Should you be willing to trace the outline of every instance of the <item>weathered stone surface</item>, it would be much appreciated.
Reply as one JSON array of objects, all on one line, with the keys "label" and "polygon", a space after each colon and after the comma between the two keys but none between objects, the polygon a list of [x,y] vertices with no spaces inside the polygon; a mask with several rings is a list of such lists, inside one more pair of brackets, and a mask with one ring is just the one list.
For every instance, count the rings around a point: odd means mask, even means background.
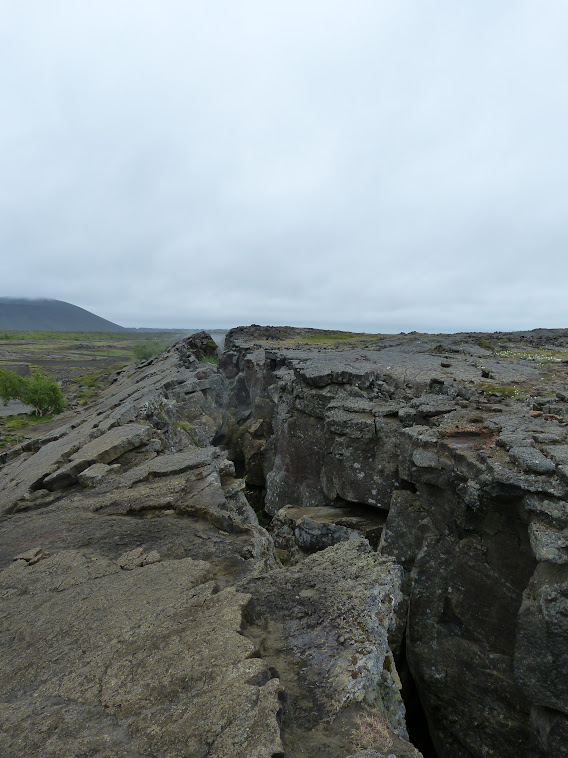
[{"label": "weathered stone surface", "polygon": [[373,749],[363,750],[359,750],[346,758],[421,758],[422,754],[406,741],[402,740],[395,734],[390,734],[388,740],[381,745],[379,740]]},{"label": "weathered stone surface", "polygon": [[[327,527],[317,523],[318,510],[347,502],[378,506],[388,513],[379,551],[397,558],[405,569],[403,589],[410,602],[406,642],[409,664],[423,701],[437,750],[449,758],[523,755],[537,739],[531,711],[540,701],[518,682],[512,666],[518,642],[516,629],[521,600],[536,564],[565,567],[568,489],[565,424],[560,403],[552,405],[543,386],[530,402],[516,397],[515,385],[539,385],[538,366],[515,358],[515,351],[504,342],[541,347],[549,337],[563,349],[568,342],[565,331],[501,335],[503,359],[478,346],[484,335],[392,337],[336,346],[263,344],[272,332],[258,327],[228,333],[232,356],[227,377],[238,393],[238,412],[232,416],[238,429],[242,418],[261,420],[268,426],[258,447],[255,483],[266,487],[266,509],[276,517],[279,538],[289,545],[305,539],[315,548],[346,535],[323,535]],[[538,649],[538,634],[527,627],[522,650]],[[282,516],[294,508],[302,509],[303,524]],[[559,630],[567,627],[560,613],[553,617]],[[404,624],[405,604],[400,603],[399,625]],[[474,359],[483,355],[484,377]],[[561,712],[559,703],[540,706]],[[440,352],[448,365],[440,374]],[[295,329],[283,328],[281,334],[296,334]],[[554,661],[562,654],[554,647]]]},{"label": "weathered stone surface", "polygon": [[126,425],[114,428],[108,432],[86,444],[76,453],[71,456],[70,462],[78,468],[83,468],[86,464],[95,462],[108,464],[125,453],[144,444],[150,440],[153,431],[151,427],[138,424],[126,424]]},{"label": "weathered stone surface", "polygon": [[262,656],[278,671],[290,699],[284,714],[284,747],[302,744],[305,757],[345,755],[348,751],[337,752],[336,738],[330,726],[353,703],[364,703],[386,722],[388,731],[406,737],[400,682],[389,645],[389,634],[396,630],[395,608],[402,600],[400,589],[401,571],[393,562],[377,555],[363,538],[355,537],[306,558],[300,564],[246,580],[242,587],[253,596],[246,615],[247,622],[246,633],[257,641]]},{"label": "weathered stone surface", "polygon": [[289,506],[279,510],[272,522],[271,527],[277,547],[284,548],[296,556],[321,550],[351,538],[355,534],[362,534],[374,547],[378,544],[385,520],[386,514],[378,509],[355,507],[329,508],[331,507],[307,508]]},{"label": "weathered stone surface", "polygon": [[161,558],[160,554],[155,550],[148,553],[141,547],[138,547],[120,556],[117,562],[121,569],[127,570],[131,570],[135,568],[144,566],[159,562]]},{"label": "weathered stone surface", "polygon": [[[546,397],[565,377],[564,364],[554,364],[545,383],[538,363],[515,358],[509,344],[542,347],[547,335],[475,335],[396,335],[330,346],[287,343],[289,333],[309,338],[313,331],[255,327],[228,335],[230,350],[217,365],[198,362],[200,349],[214,350],[205,334],[192,345],[186,339],[140,367],[124,369],[98,402],[54,432],[2,454],[0,548],[3,606],[2,753],[8,755],[208,756],[370,757],[416,756],[405,737],[398,671],[410,705],[410,728],[419,693],[435,748],[444,758],[542,758],[565,753],[568,704],[566,700],[568,472],[565,397]],[[265,508],[273,514],[285,506],[273,524],[289,549],[278,554],[298,564],[279,566],[271,537],[259,524],[244,492],[260,511],[266,490]],[[138,426],[146,431],[138,445],[122,451],[113,445]],[[558,350],[568,348],[568,333],[553,333]],[[212,445],[225,439],[234,463]],[[361,740],[361,725],[368,717],[375,731]],[[384,522],[378,553],[358,533],[375,541]],[[416,736],[426,755],[432,752],[425,736]],[[376,516],[380,527],[365,522],[362,512]],[[481,348],[482,338],[496,349]]]},{"label": "weathered stone surface", "polygon": [[61,552],[33,566],[21,566],[19,561],[0,574],[0,587],[3,593],[1,702],[3,728],[0,740],[3,755],[66,755],[86,753],[109,756],[163,756],[270,757],[281,749],[277,719],[280,686],[261,659],[251,657],[255,646],[240,634],[241,613],[249,598],[230,589],[215,593],[208,564],[188,559],[164,562],[125,572],[103,558],[90,560],[75,551]]},{"label": "weathered stone surface", "polygon": [[531,710],[531,725],[532,729],[530,751],[531,758],[548,758],[553,755],[562,758],[568,757],[568,715],[549,709],[536,706]]},{"label": "weathered stone surface", "polygon": [[[164,756],[268,758],[281,752],[279,721],[281,686],[240,630],[248,597],[229,586],[246,576],[274,569],[278,564],[271,541],[242,494],[243,483],[235,478],[234,467],[216,447],[198,448],[177,423],[188,418],[209,443],[221,413],[217,405],[221,385],[215,365],[200,364],[182,344],[134,371],[128,371],[90,412],[35,445],[29,458],[22,448],[2,470],[3,510],[22,511],[0,524],[0,593],[2,597],[0,687],[2,731],[0,753],[7,758],[88,755],[136,758]],[[184,392],[176,394],[176,387],[191,380],[192,370],[197,380],[189,405]],[[238,534],[221,533],[215,522]],[[121,465],[107,465],[120,457]]]},{"label": "weathered stone surface", "polygon": [[568,689],[566,685],[568,678],[568,629],[566,623],[568,612],[568,566],[542,562],[537,568],[524,593],[518,619],[515,653],[515,677],[532,703],[568,714]]},{"label": "weathered stone surface", "polygon": [[148,442],[152,435],[152,428],[138,424],[128,424],[122,427],[116,427],[82,446],[79,451],[71,455],[67,464],[45,478],[42,483],[47,489],[56,490],[69,486],[77,480],[80,473],[95,463],[107,464],[124,454]]},{"label": "weathered stone surface", "polygon": [[199,469],[210,464],[215,460],[222,457],[218,448],[212,447],[205,448],[190,448],[178,453],[161,455],[130,470],[124,477],[125,483],[130,484],[160,477],[180,474],[195,469]]},{"label": "weathered stone surface", "polygon": [[530,447],[512,447],[509,451],[512,460],[520,466],[525,471],[529,473],[546,474],[555,472],[555,464],[536,448]]},{"label": "weathered stone surface", "polygon": [[78,474],[77,480],[83,487],[94,487],[101,484],[107,477],[111,473],[117,469],[120,469],[120,465],[116,464],[111,466],[103,463],[97,463],[90,466],[82,472]]},{"label": "weathered stone surface", "polygon": [[49,554],[44,551],[41,547],[36,547],[38,548],[33,548],[21,554],[14,557],[13,561],[22,561],[29,565],[33,565],[43,559],[48,557]]},{"label": "weathered stone surface", "polygon": [[533,552],[538,561],[549,561],[560,564],[568,563],[568,529],[560,530],[538,521],[532,521],[529,528],[530,541]]}]

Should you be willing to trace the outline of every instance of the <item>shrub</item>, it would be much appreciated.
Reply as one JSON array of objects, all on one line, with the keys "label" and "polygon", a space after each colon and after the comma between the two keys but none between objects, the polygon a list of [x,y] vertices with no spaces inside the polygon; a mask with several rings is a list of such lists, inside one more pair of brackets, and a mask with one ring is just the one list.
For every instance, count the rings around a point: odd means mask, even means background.
[{"label": "shrub", "polygon": [[142,362],[151,359],[160,353],[162,349],[160,343],[149,341],[139,342],[134,346],[134,354],[138,362]]},{"label": "shrub", "polygon": [[31,377],[22,377],[10,371],[0,370],[0,396],[5,405],[11,399],[19,399],[25,404],[33,407],[35,415],[40,416],[59,413],[65,409],[65,401],[61,389],[56,381],[35,372]]},{"label": "shrub", "polygon": [[19,399],[23,389],[25,379],[12,371],[0,369],[0,397],[4,405],[6,405],[10,399]]},{"label": "shrub", "polygon": [[20,396],[22,402],[33,407],[36,416],[61,413],[65,407],[65,401],[61,389],[56,381],[38,373],[34,373],[32,377],[24,379],[24,389]]}]

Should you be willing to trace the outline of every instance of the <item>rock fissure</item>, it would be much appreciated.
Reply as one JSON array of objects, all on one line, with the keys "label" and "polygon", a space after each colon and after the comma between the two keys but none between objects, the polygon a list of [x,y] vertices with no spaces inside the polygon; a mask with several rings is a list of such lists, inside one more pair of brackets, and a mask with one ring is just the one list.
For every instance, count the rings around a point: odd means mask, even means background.
[{"label": "rock fissure", "polygon": [[[311,330],[254,327],[231,330],[216,366],[217,349],[208,334],[194,335],[140,366],[119,371],[98,402],[61,429],[1,456],[0,590],[4,611],[0,632],[6,652],[1,664],[2,755],[50,756],[88,753],[99,756],[290,758],[401,758],[420,755],[467,758],[567,756],[568,542],[568,447],[564,364],[553,367],[559,389],[553,402],[547,400],[538,369],[521,360],[492,359],[477,335],[370,338],[363,344],[310,344]],[[530,346],[530,335],[500,335],[505,344]],[[564,332],[548,336],[556,347],[568,343]],[[512,381],[526,388],[519,399],[510,388]],[[483,354],[483,370],[471,359]]]}]

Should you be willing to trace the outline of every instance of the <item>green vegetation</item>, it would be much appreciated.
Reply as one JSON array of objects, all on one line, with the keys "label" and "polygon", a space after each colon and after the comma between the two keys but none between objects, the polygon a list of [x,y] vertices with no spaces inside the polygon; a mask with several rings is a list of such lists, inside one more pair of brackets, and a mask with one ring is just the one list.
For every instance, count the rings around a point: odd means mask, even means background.
[{"label": "green vegetation", "polygon": [[520,360],[526,360],[547,363],[559,363],[564,360],[568,360],[568,352],[541,348],[536,350],[536,349],[516,350],[503,350],[496,352],[496,356],[503,359]]},{"label": "green vegetation", "polygon": [[218,365],[219,361],[219,357],[217,356],[209,356],[207,355],[202,357],[199,362],[203,363],[205,362],[214,364]]},{"label": "green vegetation", "polygon": [[523,399],[527,397],[527,392],[516,386],[510,385],[498,385],[483,383],[480,387],[481,391],[486,395],[495,394],[504,397],[515,399]]},{"label": "green vegetation", "polygon": [[75,361],[82,357],[94,359],[118,357],[127,362],[132,362],[136,359],[146,360],[135,355],[136,345],[148,343],[152,345],[152,357],[180,337],[182,333],[168,332],[76,332],[4,330],[0,333],[0,345],[4,344],[9,345],[11,352],[15,349],[20,353],[26,353],[28,363],[31,356],[52,358],[56,352],[63,363],[70,357]]},{"label": "green vegetation", "polygon": [[380,337],[380,335],[375,335],[363,333],[359,333],[336,331],[337,332],[332,331],[319,334],[304,335],[297,338],[292,338],[293,342],[308,343],[334,343],[346,341],[361,340],[366,340]]},{"label": "green vegetation", "polygon": [[190,437],[193,442],[197,447],[201,446],[197,435],[195,431],[189,422],[183,421],[178,421],[174,423],[174,427],[181,429],[187,433]]},{"label": "green vegetation", "polygon": [[12,399],[19,399],[22,392],[24,391],[25,379],[19,375],[12,371],[0,369],[0,397],[4,405],[7,405],[8,401]]},{"label": "green vegetation", "polygon": [[[0,334],[0,340],[11,340],[40,342],[60,342],[64,340],[76,342],[91,342],[96,341],[107,342],[127,342],[137,338],[136,333],[126,332],[73,332],[51,331],[13,330],[3,330]],[[143,339],[147,339],[146,335]]]},{"label": "green vegetation", "polygon": [[77,399],[80,405],[84,405],[89,403],[107,383],[109,374],[122,368],[128,364],[120,363],[96,372],[91,372],[83,375],[73,380],[77,385],[78,388],[76,393]]},{"label": "green vegetation", "polygon": [[91,372],[79,377],[74,380],[78,384],[84,387],[97,388],[104,384],[104,380],[111,372],[121,370],[126,364],[120,363],[96,372]]},{"label": "green vegetation", "polygon": [[2,429],[8,431],[14,431],[23,429],[53,420],[54,416],[50,414],[42,416],[38,416],[25,414],[18,414],[18,415],[7,417],[1,420],[1,425]]},{"label": "green vegetation", "polygon": [[161,343],[157,341],[145,341],[136,343],[133,350],[137,362],[143,362],[152,358],[159,354],[166,347]]},{"label": "green vegetation", "polygon": [[280,548],[275,548],[275,552],[277,557],[280,561],[283,566],[291,565],[292,561],[292,557],[290,551],[286,549]]},{"label": "green vegetation", "polygon": [[0,396],[5,406],[10,399],[17,399],[33,408],[36,416],[44,416],[48,414],[56,414],[62,412],[65,407],[65,401],[59,384],[53,380],[37,372],[33,373],[31,377],[22,377],[11,371],[0,369]]},{"label": "green vegetation", "polygon": [[9,434],[7,435],[0,436],[0,449],[8,448],[13,447],[20,444],[24,440],[24,436],[19,434],[17,435],[11,435]]}]

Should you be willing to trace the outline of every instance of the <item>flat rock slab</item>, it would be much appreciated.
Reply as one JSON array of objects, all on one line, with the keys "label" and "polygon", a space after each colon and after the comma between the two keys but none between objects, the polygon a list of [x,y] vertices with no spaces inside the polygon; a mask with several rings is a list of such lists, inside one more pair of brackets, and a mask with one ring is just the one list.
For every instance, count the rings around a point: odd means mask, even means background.
[{"label": "flat rock slab", "polygon": [[89,467],[79,474],[78,479],[80,484],[86,487],[95,487],[102,483],[113,470],[120,469],[120,465],[116,464],[113,466],[101,463],[97,463]]},{"label": "flat rock slab", "polygon": [[207,447],[205,448],[190,448],[178,453],[160,455],[152,460],[145,462],[128,472],[123,481],[127,485],[153,478],[180,474],[195,469],[203,467],[222,457],[221,451],[215,447]]},{"label": "flat rock slab", "polygon": [[280,682],[272,678],[266,663],[255,656],[254,644],[240,633],[243,609],[250,597],[231,588],[217,592],[208,563],[187,558],[122,570],[116,562],[70,550],[48,557],[33,565],[19,559],[0,574],[0,593],[3,610],[0,633],[3,655],[0,661],[0,752],[5,758],[92,755],[102,758],[268,758],[281,751],[278,721]]},{"label": "flat rock slab", "polygon": [[348,539],[354,531],[362,534],[373,546],[377,546],[387,516],[386,512],[372,507],[354,506],[339,508],[321,506],[316,507],[286,506],[277,512],[275,526],[276,533],[283,528],[294,531],[294,540],[300,548],[312,552]]},{"label": "flat rock slab", "polygon": [[46,488],[52,490],[61,489],[75,482],[80,473],[96,463],[107,464],[129,451],[139,447],[149,441],[153,431],[152,427],[139,424],[128,424],[124,426],[116,427],[87,443],[71,456],[68,464],[62,467],[52,474],[46,477],[43,483]]},{"label": "flat rock slab", "polygon": [[75,466],[81,466],[85,463],[91,464],[95,462],[104,463],[109,463],[121,455],[148,442],[152,435],[153,429],[149,426],[138,424],[127,424],[113,429],[88,443],[69,459]]},{"label": "flat rock slab", "polygon": [[556,468],[555,464],[541,452],[537,449],[533,447],[513,447],[509,450],[509,454],[512,460],[519,465],[522,470],[528,473],[543,474],[554,474]]}]

